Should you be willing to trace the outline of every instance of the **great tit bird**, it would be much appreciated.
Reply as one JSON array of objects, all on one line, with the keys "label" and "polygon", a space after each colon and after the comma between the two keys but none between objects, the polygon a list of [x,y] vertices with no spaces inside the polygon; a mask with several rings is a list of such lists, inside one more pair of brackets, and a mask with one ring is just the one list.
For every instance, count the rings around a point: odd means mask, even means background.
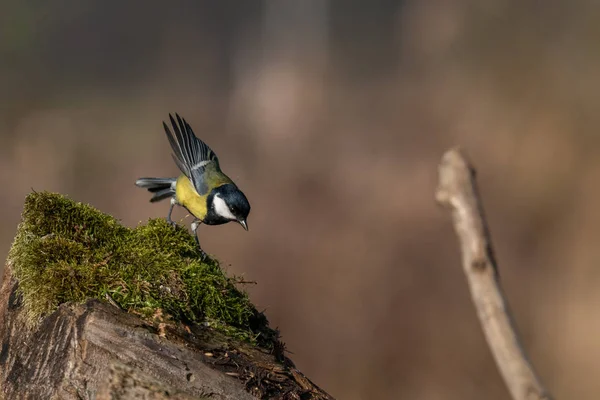
[{"label": "great tit bird", "polygon": [[244,229],[248,230],[247,219],[251,207],[245,195],[226,174],[222,172],[216,154],[202,141],[196,137],[189,124],[176,113],[176,121],[169,113],[169,117],[174,135],[164,121],[163,126],[173,152],[172,157],[182,173],[178,178],[139,178],[135,184],[139,187],[145,188],[154,195],[149,202],[155,202],[169,198],[171,203],[167,217],[168,224],[175,225],[171,218],[172,212],[175,205],[180,205],[187,209],[195,218],[191,224],[191,228],[195,235],[196,241],[203,255],[206,255],[200,246],[197,230],[198,226],[202,223],[209,225],[218,225],[233,221],[238,222]]}]

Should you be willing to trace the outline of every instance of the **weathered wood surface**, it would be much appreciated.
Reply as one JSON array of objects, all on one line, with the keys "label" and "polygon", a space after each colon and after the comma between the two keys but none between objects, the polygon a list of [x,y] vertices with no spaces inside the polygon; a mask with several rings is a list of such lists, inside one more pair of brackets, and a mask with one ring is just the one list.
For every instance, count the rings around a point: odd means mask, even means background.
[{"label": "weathered wood surface", "polygon": [[116,307],[96,300],[91,300],[82,305],[64,304],[55,312],[45,318],[38,327],[31,329],[24,323],[23,310],[17,289],[18,285],[7,266],[0,294],[0,387],[5,400],[20,399],[167,399],[284,399],[333,399],[297,371],[289,359],[283,358],[281,362],[268,352],[245,344],[231,343],[223,336],[207,328],[195,327],[190,331],[173,325],[159,331],[136,316],[125,312]]}]

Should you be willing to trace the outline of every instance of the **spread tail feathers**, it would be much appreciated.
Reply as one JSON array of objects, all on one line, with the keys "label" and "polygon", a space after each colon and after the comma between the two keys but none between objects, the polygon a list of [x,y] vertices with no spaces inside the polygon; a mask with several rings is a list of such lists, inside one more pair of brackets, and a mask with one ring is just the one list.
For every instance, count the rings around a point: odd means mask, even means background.
[{"label": "spread tail feathers", "polygon": [[150,192],[154,194],[150,201],[153,202],[159,201],[173,196],[175,194],[175,190],[176,178],[140,178],[135,182],[136,186],[140,187],[145,188]]}]

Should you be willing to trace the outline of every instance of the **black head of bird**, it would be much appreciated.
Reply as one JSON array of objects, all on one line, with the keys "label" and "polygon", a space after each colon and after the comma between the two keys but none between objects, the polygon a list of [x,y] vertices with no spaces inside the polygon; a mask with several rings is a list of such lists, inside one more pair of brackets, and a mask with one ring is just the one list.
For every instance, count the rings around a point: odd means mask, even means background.
[{"label": "black head of bird", "polygon": [[211,218],[219,219],[225,222],[234,221],[239,223],[244,229],[248,230],[247,219],[250,209],[250,205],[245,195],[233,184],[226,184],[214,189],[211,195],[209,195],[209,201],[210,208],[208,212]]}]

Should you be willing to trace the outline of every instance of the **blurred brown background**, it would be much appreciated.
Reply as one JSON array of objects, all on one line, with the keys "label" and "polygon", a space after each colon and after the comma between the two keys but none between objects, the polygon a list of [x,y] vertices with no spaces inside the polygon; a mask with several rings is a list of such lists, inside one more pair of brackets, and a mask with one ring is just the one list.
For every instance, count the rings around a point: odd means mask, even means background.
[{"label": "blurred brown background", "polygon": [[598,371],[600,355],[600,245],[600,150],[600,46],[600,4],[588,1],[475,0],[385,1],[316,0],[128,2],[110,0],[58,1],[4,0],[0,3],[0,108],[1,252],[6,255],[15,231],[24,197],[32,189],[58,191],[116,216],[129,226],[167,214],[168,203],[150,205],[148,193],[132,185],[139,176],[173,176],[177,174],[160,122],[171,112],[179,112],[218,154],[225,171],[234,178],[252,202],[248,234],[236,225],[199,228],[205,249],[220,258],[230,271],[260,283],[250,289],[252,299],[281,331],[298,367],[338,399],[504,399],[508,396],[483,339],[460,267],[457,245],[448,215],[433,202],[437,163],[444,149],[461,143],[476,163],[505,287],[526,346],[543,380],[558,398],[597,399],[600,394]]}]

